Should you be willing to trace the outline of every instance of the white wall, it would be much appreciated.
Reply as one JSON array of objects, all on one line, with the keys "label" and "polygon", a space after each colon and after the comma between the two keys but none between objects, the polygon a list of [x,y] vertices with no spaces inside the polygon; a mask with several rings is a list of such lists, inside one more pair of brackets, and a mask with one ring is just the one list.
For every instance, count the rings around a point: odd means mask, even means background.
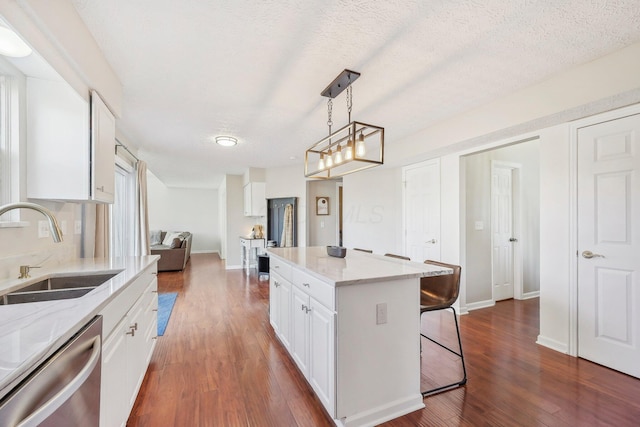
[{"label": "white wall", "polygon": [[266,169],[265,173],[266,177],[266,199],[279,198],[297,197],[298,206],[297,211],[297,244],[301,247],[307,246],[306,234],[307,224],[306,216],[307,210],[306,181],[304,177],[304,165],[300,164],[292,166]]},{"label": "white wall", "polygon": [[[466,290],[467,303],[486,301],[492,299],[492,289],[491,285],[492,269],[491,245],[492,237],[491,210],[491,170],[492,160],[496,160],[520,164],[521,214],[521,232],[518,236],[523,260],[523,293],[531,293],[539,290],[539,172],[539,140],[527,142],[470,155],[465,157],[465,188],[466,202],[465,206],[466,258],[465,268],[467,273]],[[475,230],[475,222],[482,222],[485,227],[481,230]]]},{"label": "white wall", "polygon": [[[338,210],[337,189],[338,181],[330,180],[322,180],[318,181],[308,181],[307,186],[308,224],[307,229],[309,246],[317,246],[338,245],[337,236],[337,224]],[[329,215],[316,215],[316,197],[327,197],[329,200]]]},{"label": "white wall", "polygon": [[241,268],[241,255],[240,236],[249,236],[258,218],[244,216],[244,184],[242,175],[226,175],[224,181],[226,185],[225,191],[226,195],[226,269],[232,269]]},{"label": "white wall", "polygon": [[358,248],[369,249],[379,254],[390,253],[402,253],[402,168],[387,168],[383,167],[343,176],[343,245],[348,248]]},{"label": "white wall", "polygon": [[164,185],[151,171],[147,173],[148,184],[149,230],[180,231],[188,231],[192,233],[192,252],[220,252],[220,238],[218,212],[218,190],[198,189],[170,188]]}]

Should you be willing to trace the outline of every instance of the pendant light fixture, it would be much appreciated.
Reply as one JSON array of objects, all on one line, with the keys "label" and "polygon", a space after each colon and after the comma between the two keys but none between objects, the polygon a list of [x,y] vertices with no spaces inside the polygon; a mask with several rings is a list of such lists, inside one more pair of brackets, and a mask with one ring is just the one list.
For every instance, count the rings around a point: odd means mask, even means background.
[{"label": "pendant light fixture", "polygon": [[[373,167],[383,165],[384,145],[384,128],[351,120],[352,100],[352,83],[359,77],[360,73],[346,69],[320,94],[329,98],[327,103],[329,135],[311,146],[305,153],[305,176],[318,179],[330,179]],[[332,133],[332,117],[333,99],[345,90],[346,91],[348,118],[348,124]]]}]

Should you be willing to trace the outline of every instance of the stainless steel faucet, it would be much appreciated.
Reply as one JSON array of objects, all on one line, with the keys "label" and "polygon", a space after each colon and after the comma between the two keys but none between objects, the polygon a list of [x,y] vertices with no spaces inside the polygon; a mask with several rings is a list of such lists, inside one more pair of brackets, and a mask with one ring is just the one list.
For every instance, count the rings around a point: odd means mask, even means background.
[{"label": "stainless steel faucet", "polygon": [[39,212],[43,214],[48,220],[50,229],[54,242],[59,243],[63,240],[62,236],[62,232],[55,217],[52,212],[40,205],[34,203],[24,202],[20,202],[18,203],[13,203],[0,206],[0,216],[9,211],[16,209],[31,209]]}]

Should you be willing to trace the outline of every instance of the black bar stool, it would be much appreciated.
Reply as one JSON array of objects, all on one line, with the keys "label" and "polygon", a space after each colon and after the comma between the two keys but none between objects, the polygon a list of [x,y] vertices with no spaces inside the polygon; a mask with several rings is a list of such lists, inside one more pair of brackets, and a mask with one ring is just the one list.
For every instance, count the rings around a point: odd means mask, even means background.
[{"label": "black bar stool", "polygon": [[457,265],[453,265],[435,261],[425,260],[424,264],[432,264],[453,269],[453,274],[423,277],[420,282],[420,314],[439,310],[452,309],[457,335],[459,348],[459,352],[440,343],[429,337],[421,332],[421,336],[427,339],[461,358],[463,373],[463,378],[458,381],[431,389],[422,392],[423,397],[452,389],[466,384],[467,380],[466,368],[463,354],[459,328],[456,311],[452,305],[457,299],[459,292],[461,267]]}]

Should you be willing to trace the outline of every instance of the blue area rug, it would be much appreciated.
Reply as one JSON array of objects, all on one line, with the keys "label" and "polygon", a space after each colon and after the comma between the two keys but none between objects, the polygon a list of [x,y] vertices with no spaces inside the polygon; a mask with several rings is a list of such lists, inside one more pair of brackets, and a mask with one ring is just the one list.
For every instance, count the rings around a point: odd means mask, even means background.
[{"label": "blue area rug", "polygon": [[178,294],[176,293],[167,293],[163,294],[158,294],[158,304],[157,327],[157,335],[160,336],[164,335],[170,316]]}]

